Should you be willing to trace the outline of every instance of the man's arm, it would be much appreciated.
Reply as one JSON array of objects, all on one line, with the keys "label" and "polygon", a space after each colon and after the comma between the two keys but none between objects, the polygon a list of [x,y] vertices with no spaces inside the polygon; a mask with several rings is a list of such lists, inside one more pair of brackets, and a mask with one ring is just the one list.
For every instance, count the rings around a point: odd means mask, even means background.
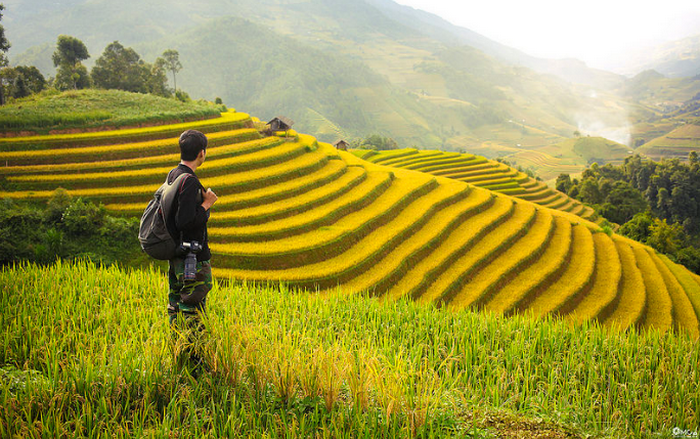
[{"label": "man's arm", "polygon": [[211,204],[207,203],[207,207],[205,207],[206,199],[205,195],[203,204],[198,204],[199,195],[201,187],[194,178],[187,178],[178,197],[178,207],[175,218],[175,223],[178,230],[185,230],[204,227],[208,219],[207,211]]},{"label": "man's arm", "polygon": [[203,192],[203,196],[204,202],[203,200],[202,206],[205,210],[209,210],[214,203],[218,200],[218,196],[213,192],[211,188],[208,188],[206,192]]}]

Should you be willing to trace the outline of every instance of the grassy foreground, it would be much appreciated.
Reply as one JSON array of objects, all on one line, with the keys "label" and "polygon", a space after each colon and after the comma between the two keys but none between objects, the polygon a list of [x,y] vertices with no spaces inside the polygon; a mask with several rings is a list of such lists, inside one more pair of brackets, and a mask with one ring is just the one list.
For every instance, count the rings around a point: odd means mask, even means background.
[{"label": "grassy foreground", "polygon": [[253,286],[216,286],[209,297],[208,334],[201,347],[213,370],[196,381],[175,366],[174,353],[185,346],[169,329],[165,317],[166,277],[155,270],[135,271],[59,262],[49,268],[26,264],[0,270],[0,437],[126,436],[141,437],[576,437],[673,437],[673,430],[697,431],[700,421],[699,344],[684,335],[614,331],[589,324],[578,325],[550,319],[504,318],[468,311],[451,312],[404,301],[386,303],[352,295],[298,294],[278,288]]}]

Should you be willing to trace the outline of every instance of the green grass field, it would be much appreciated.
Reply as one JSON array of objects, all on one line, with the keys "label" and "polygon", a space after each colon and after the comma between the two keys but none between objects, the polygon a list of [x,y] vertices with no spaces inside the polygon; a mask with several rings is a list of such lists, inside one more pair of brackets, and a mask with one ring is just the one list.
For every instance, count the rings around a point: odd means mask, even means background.
[{"label": "green grass field", "polygon": [[468,310],[447,311],[406,301],[385,301],[341,293],[299,294],[282,287],[217,284],[208,297],[207,332],[197,345],[212,369],[195,381],[174,359],[186,346],[184,339],[169,330],[165,313],[166,275],[154,270],[127,271],[79,262],[42,267],[25,264],[1,269],[0,316],[0,437],[387,437],[551,438],[598,437],[673,437],[673,429],[695,431],[700,421],[700,350],[689,336],[653,331],[616,331],[591,323],[576,324],[547,317],[540,319],[522,317],[504,318]]},{"label": "green grass field", "polygon": [[171,122],[219,116],[224,107],[202,102],[192,102],[184,103],[174,99],[164,98],[148,94],[131,93],[117,90],[92,90],[88,89],[63,92],[47,91],[18,100],[10,104],[0,107],[0,131],[7,132],[31,131],[45,134],[56,128],[63,130],[74,128],[84,128],[109,126],[116,127],[146,123]]}]

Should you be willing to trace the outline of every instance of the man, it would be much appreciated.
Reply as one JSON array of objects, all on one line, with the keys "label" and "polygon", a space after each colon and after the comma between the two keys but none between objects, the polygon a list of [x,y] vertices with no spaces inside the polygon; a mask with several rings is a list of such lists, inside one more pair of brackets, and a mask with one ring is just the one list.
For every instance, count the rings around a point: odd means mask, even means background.
[{"label": "man", "polygon": [[[201,244],[201,249],[196,255],[196,275],[194,280],[186,280],[184,275],[185,255],[179,256],[169,261],[169,297],[168,312],[170,324],[174,326],[180,316],[187,321],[188,328],[198,333],[203,329],[197,314],[205,310],[207,293],[212,289],[212,280],[210,260],[211,254],[208,244],[207,223],[212,205],[217,201],[218,197],[210,188],[205,191],[195,173],[205,160],[206,156],[207,138],[203,133],[195,130],[187,130],[180,135],[179,142],[181,163],[168,174],[168,183],[172,183],[180,174],[190,174],[181,181],[171,208],[170,233],[180,242],[190,246],[195,242]],[[196,354],[190,354],[190,360],[196,364],[201,362]]]}]

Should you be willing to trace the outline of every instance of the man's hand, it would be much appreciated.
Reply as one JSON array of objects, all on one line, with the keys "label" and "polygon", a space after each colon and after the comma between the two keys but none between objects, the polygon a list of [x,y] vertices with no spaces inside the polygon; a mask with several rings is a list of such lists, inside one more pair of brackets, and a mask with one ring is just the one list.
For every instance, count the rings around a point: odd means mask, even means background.
[{"label": "man's hand", "polygon": [[209,210],[212,206],[218,199],[218,196],[213,192],[211,188],[208,188],[206,192],[203,192],[203,201],[202,206],[205,210]]}]

